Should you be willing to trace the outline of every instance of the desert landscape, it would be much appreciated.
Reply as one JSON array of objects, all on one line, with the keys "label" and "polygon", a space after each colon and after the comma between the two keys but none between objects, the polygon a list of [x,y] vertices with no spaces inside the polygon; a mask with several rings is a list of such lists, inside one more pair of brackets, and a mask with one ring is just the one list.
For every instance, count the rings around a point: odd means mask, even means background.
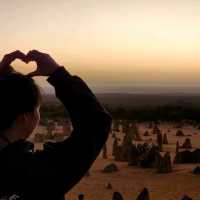
[{"label": "desert landscape", "polygon": [[[112,130],[106,145],[107,147],[107,158],[103,158],[103,151],[99,156],[91,168],[89,172],[66,196],[67,199],[78,199],[78,194],[84,194],[86,200],[100,200],[98,199],[107,200],[112,199],[113,192],[120,192],[125,200],[131,200],[136,199],[139,193],[145,188],[148,188],[150,199],[157,200],[173,200],[182,199],[186,195],[194,200],[200,200],[200,195],[199,190],[200,176],[191,172],[199,163],[175,164],[173,163],[176,152],[176,144],[179,140],[180,147],[188,137],[190,139],[192,147],[188,150],[191,151],[200,147],[200,130],[196,127],[188,124],[180,125],[173,123],[163,123],[157,125],[162,135],[166,133],[168,140],[168,144],[163,144],[161,155],[166,152],[170,152],[172,164],[172,171],[167,173],[158,173],[155,168],[142,168],[139,166],[131,166],[126,162],[116,161],[112,155],[114,138],[113,133],[122,141],[124,136],[122,125],[119,125],[118,131]],[[157,144],[157,135],[153,133],[154,127],[149,128],[148,123],[137,123],[138,132],[140,136],[140,141],[133,141],[133,143],[146,143],[150,144],[152,143]],[[108,173],[103,173],[102,171],[108,164],[115,164],[118,169]],[[177,136],[177,130],[181,130],[183,134],[182,136]],[[144,137],[146,131],[148,131],[149,135]],[[184,151],[185,149],[180,148],[180,151]]]},{"label": "desert landscape", "polygon": [[[69,137],[76,128],[75,138],[76,146],[73,142],[66,146],[70,155],[65,155],[65,148],[59,147],[52,154],[44,151],[44,160],[33,156],[18,156],[18,152],[14,150],[14,161],[0,154],[2,174],[1,182],[4,187],[0,187],[0,200],[5,199],[15,200],[19,198],[9,193],[36,200],[43,198],[42,189],[47,200],[62,195],[62,199],[73,200],[200,200],[200,0],[56,0],[16,0],[10,1],[4,0],[0,1],[1,15],[0,19],[1,33],[0,90],[1,94],[0,105],[0,151],[9,144],[20,139],[27,139],[33,143],[29,145],[31,151],[40,151],[46,148],[51,150],[51,143],[61,142]],[[90,161],[95,151],[91,151],[91,155],[87,155],[94,138],[94,144],[98,143],[104,146],[89,170],[87,163],[75,169],[64,164],[74,163],[75,158],[81,157],[80,161]],[[34,179],[35,171],[38,175],[55,181],[45,182],[40,189],[29,193],[29,187],[21,187],[14,175],[18,178],[22,174],[23,186]],[[78,178],[82,168],[84,177],[64,196],[64,192],[70,190],[65,185],[61,169],[68,170],[66,181],[69,188],[77,179],[69,177],[75,170]],[[111,131],[104,131],[111,120],[98,103],[102,105],[113,118]],[[109,132],[109,136],[105,145],[101,142],[104,137],[96,142],[98,137],[103,135]],[[66,162],[60,159],[59,153],[64,151],[64,158]],[[86,130],[93,135],[88,138],[84,134]],[[42,174],[37,166],[41,166],[46,173]],[[52,182],[56,184],[60,182],[62,186],[53,187]],[[99,103],[94,99],[88,88],[92,91]],[[6,76],[14,71],[13,83],[12,76]],[[7,80],[11,80],[12,84],[6,84]],[[85,144],[82,139],[88,142],[87,149]],[[15,72],[20,72],[19,78]],[[19,79],[24,79],[21,84]],[[100,135],[101,129],[104,134]],[[50,187],[53,191],[51,196]],[[74,146],[75,150],[69,147]]]},{"label": "desert landscape", "polygon": [[[99,99],[108,109],[113,118],[113,124],[106,144],[89,171],[81,181],[66,195],[66,199],[107,200],[113,199],[114,200],[149,200],[200,200],[199,188],[200,178],[200,152],[200,126],[199,119],[200,111],[198,103],[199,99],[199,95],[162,94],[158,95],[153,95],[129,94],[128,96],[133,98],[127,98],[127,95],[96,95]],[[73,128],[70,122],[70,118],[65,118],[66,115],[63,106],[55,102],[55,97],[49,96],[51,100],[47,107],[42,108],[42,123],[32,136],[31,140],[35,142],[36,149],[42,149],[43,142],[50,141],[59,141],[69,136]],[[146,189],[147,194],[144,198],[140,198],[139,194]],[[119,192],[122,198],[113,198],[114,193]],[[118,108],[116,102],[120,102]],[[135,97],[138,100],[132,101]]]}]

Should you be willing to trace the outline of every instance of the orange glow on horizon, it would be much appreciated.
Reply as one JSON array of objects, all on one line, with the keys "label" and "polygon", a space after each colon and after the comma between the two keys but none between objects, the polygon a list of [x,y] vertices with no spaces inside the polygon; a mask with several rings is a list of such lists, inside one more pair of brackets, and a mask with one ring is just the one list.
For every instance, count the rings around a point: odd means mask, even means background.
[{"label": "orange glow on horizon", "polygon": [[[33,2],[22,0],[17,0],[13,2],[2,2],[0,6],[2,11],[0,21],[2,29],[0,41],[2,47],[0,51],[1,55],[17,49],[27,52],[32,49],[38,49],[49,53],[62,65],[63,65],[73,73],[77,73],[81,75],[93,84],[101,84],[101,82],[112,84],[121,83],[121,84],[146,83],[154,82],[157,84],[162,83],[199,84],[200,64],[200,2],[193,0],[173,1],[139,0],[133,1],[127,0],[111,1],[85,1],[77,0],[69,2],[62,0],[58,2],[52,0],[38,1]],[[17,61],[14,65],[23,72],[27,72],[32,65],[26,66],[22,63]],[[112,78],[110,74],[114,74]]]}]

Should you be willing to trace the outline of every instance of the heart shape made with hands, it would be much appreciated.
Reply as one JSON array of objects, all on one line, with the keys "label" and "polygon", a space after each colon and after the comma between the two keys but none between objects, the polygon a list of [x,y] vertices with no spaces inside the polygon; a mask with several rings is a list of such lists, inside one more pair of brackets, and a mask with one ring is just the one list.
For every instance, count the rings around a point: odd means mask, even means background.
[{"label": "heart shape made with hands", "polygon": [[[37,66],[30,64],[30,62],[35,61],[36,56],[38,57],[37,53],[38,54],[42,54],[40,52],[36,51],[29,51],[28,54],[25,54],[18,50],[15,51],[5,55],[0,63],[0,75],[1,75],[12,72],[19,72],[25,75],[28,75],[33,73],[37,71]],[[17,64],[14,68],[13,66],[13,62],[16,62]],[[27,66],[28,64],[28,68]]]},{"label": "heart shape made with hands", "polygon": [[26,61],[19,58],[17,59],[12,62],[11,63],[12,68],[16,71],[26,75],[30,73],[35,71],[37,68],[37,63],[36,65],[35,61]]},{"label": "heart shape made with hands", "polygon": [[[30,77],[39,76],[48,76],[54,72],[60,65],[48,54],[40,52],[41,51],[33,50],[29,51],[28,54],[25,54],[18,50],[6,55],[5,55],[0,63],[0,75],[2,75],[13,71],[20,72],[25,75],[27,75]],[[11,63],[16,60],[16,59],[21,60],[21,67],[12,67]],[[29,64],[31,62],[36,62],[36,68],[35,65]],[[28,63],[29,67],[28,69],[27,65]],[[19,66],[19,63],[16,65]]]}]

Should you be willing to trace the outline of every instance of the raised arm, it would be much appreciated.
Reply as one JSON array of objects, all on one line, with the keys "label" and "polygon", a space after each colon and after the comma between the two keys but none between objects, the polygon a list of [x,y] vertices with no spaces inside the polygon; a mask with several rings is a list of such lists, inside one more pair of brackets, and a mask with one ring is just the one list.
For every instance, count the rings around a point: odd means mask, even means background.
[{"label": "raised arm", "polygon": [[70,115],[73,126],[73,131],[70,137],[62,142],[57,143],[47,146],[44,151],[34,154],[31,164],[31,176],[36,176],[41,180],[40,184],[48,185],[48,188],[53,188],[47,191],[55,195],[62,195],[71,189],[85,174],[89,169],[94,161],[97,157],[107,139],[111,124],[111,117],[98,101],[95,96],[82,79],[76,76],[72,76],[66,71],[64,67],[57,67],[50,75],[47,80],[55,89],[56,95],[64,105]]}]

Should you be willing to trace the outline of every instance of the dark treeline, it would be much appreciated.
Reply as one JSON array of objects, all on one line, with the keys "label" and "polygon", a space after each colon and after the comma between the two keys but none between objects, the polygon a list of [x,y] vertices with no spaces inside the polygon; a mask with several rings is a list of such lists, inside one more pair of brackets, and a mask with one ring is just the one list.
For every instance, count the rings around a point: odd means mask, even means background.
[{"label": "dark treeline", "polygon": [[[171,105],[167,104],[167,105],[154,106],[122,107],[115,107],[117,108],[110,107],[106,105],[105,106],[111,114],[114,120],[115,119],[123,119],[141,121],[172,121],[176,122],[186,120],[190,120],[198,122],[200,122],[200,106],[194,105]],[[64,105],[58,104],[44,104],[41,108],[41,118],[44,120],[48,118],[57,119],[63,118],[67,118],[69,117],[68,113],[63,106]]]},{"label": "dark treeline", "polygon": [[172,121],[176,122],[186,120],[190,120],[198,122],[200,122],[200,106],[192,105],[188,106],[188,105],[181,106],[183,105],[170,105],[166,104],[168,105],[152,106],[144,106],[128,108],[124,107],[112,108],[107,107],[114,119],[123,119],[141,121]]}]

